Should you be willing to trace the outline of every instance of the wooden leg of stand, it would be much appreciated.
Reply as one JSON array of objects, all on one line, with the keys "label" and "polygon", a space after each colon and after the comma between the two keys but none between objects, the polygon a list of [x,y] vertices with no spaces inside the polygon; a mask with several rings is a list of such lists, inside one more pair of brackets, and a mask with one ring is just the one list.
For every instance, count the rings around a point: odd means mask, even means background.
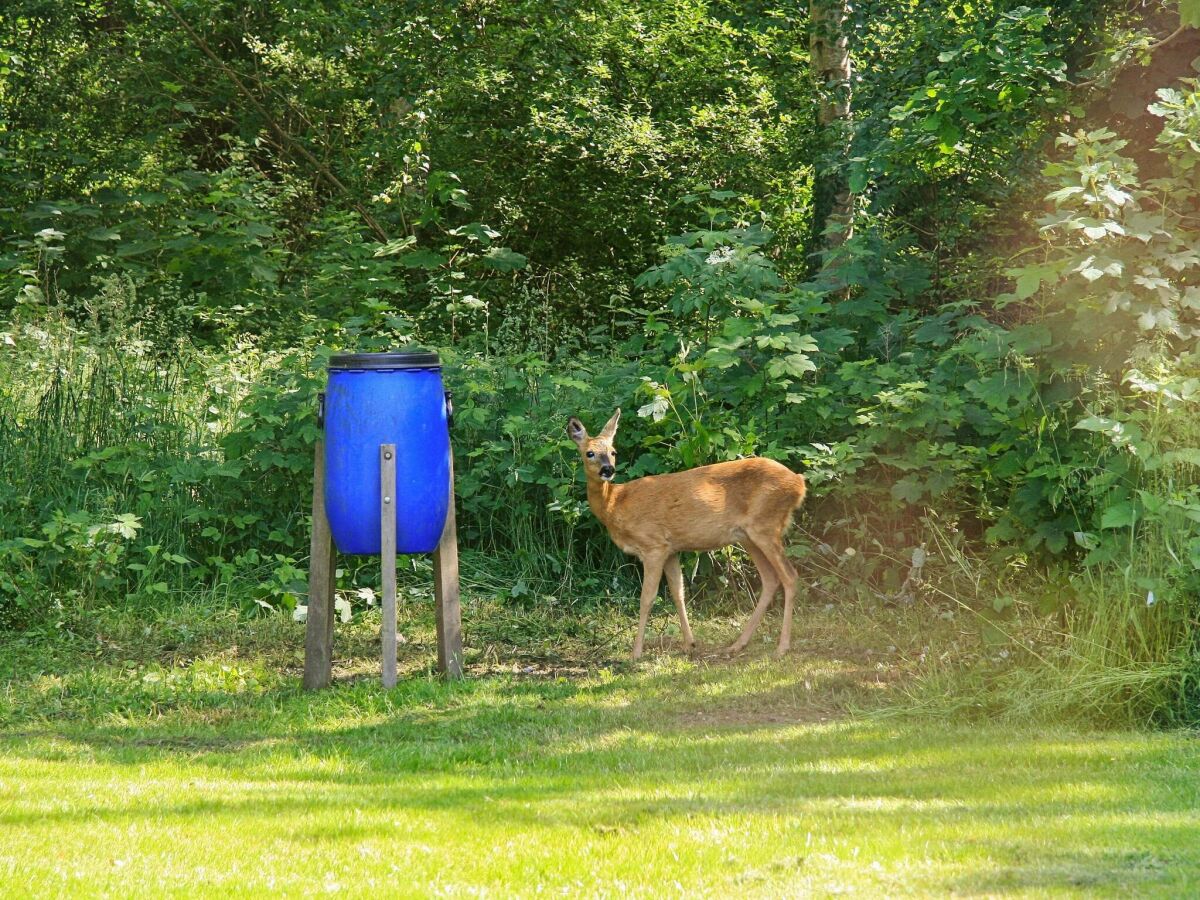
[{"label": "wooden leg of stand", "polygon": [[453,460],[451,457],[450,474],[450,497],[448,513],[443,533],[433,557],[435,585],[435,600],[439,671],[449,678],[461,678],[463,674],[459,571],[454,494]]},{"label": "wooden leg of stand", "polygon": [[331,683],[333,631],[333,601],[335,586],[335,548],[326,515],[324,497],[324,441],[318,440],[315,448],[308,605],[303,682],[304,689],[313,690],[326,687]]}]

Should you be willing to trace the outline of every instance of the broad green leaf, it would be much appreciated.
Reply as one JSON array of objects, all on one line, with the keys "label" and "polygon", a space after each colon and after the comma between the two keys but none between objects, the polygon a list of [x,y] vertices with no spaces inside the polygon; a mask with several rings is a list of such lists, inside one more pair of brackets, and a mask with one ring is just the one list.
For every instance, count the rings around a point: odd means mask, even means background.
[{"label": "broad green leaf", "polygon": [[643,418],[649,417],[656,422],[664,418],[669,409],[669,403],[666,397],[660,395],[654,397],[650,402],[642,406],[638,410],[638,416]]},{"label": "broad green leaf", "polygon": [[1076,429],[1097,432],[1110,432],[1120,430],[1120,423],[1104,417],[1098,416],[1090,416],[1078,422],[1073,427]]},{"label": "broad green leaf", "polygon": [[399,256],[399,261],[405,268],[420,269],[435,269],[447,263],[449,258],[432,250],[422,248]]},{"label": "broad green leaf", "polygon": [[799,379],[805,374],[816,370],[816,366],[809,357],[802,353],[790,353],[784,356],[773,359],[768,365],[768,374],[773,378],[779,378],[785,376]]},{"label": "broad green leaf", "polygon": [[1137,509],[1131,501],[1122,501],[1106,508],[1102,514],[1100,526],[1102,529],[1130,527],[1137,521]]},{"label": "broad green leaf", "polygon": [[1162,459],[1165,464],[1185,464],[1197,467],[1200,467],[1200,448],[1180,448],[1182,449],[1168,451],[1164,453]]},{"label": "broad green leaf", "polygon": [[403,252],[413,246],[416,242],[416,236],[408,235],[401,238],[391,240],[376,249],[374,253],[374,257],[382,257],[396,255]]},{"label": "broad green leaf", "polygon": [[275,283],[278,277],[277,270],[261,262],[255,262],[251,264],[251,274],[253,278],[261,282],[270,284]]},{"label": "broad green leaf", "polygon": [[115,254],[120,257],[131,257],[140,255],[154,249],[154,244],[146,241],[133,241],[135,242],[124,243],[119,246]]},{"label": "broad green leaf", "polygon": [[1036,269],[1026,269],[1017,276],[1016,283],[1016,292],[1017,298],[1022,300],[1027,299],[1032,296],[1040,289],[1042,278],[1042,273]]},{"label": "broad green leaf", "polygon": [[491,247],[481,258],[485,264],[502,271],[512,271],[525,268],[528,262],[527,257],[506,247]]}]

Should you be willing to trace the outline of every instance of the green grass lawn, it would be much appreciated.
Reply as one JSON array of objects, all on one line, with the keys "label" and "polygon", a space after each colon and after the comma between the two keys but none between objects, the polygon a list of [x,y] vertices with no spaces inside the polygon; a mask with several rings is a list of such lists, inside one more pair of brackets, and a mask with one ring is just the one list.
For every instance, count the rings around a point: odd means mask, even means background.
[{"label": "green grass lawn", "polygon": [[[920,613],[808,611],[798,620],[799,650],[781,663],[768,658],[769,644],[739,661],[691,661],[661,650],[637,668],[616,661],[633,626],[622,617],[571,621],[552,642],[558,654],[528,649],[530,626],[494,609],[467,608],[474,674],[466,683],[445,684],[428,674],[431,638],[427,615],[415,614],[405,623],[405,678],[389,693],[372,680],[373,623],[355,624],[339,635],[339,684],[315,696],[296,689],[302,626],[276,620],[202,622],[187,611],[149,626],[118,621],[96,638],[0,644],[0,892],[10,896],[308,895],[338,892],[392,896],[585,895],[1029,894],[1183,895],[1200,893],[1200,741],[1188,733],[1096,732],[1067,727],[959,722],[903,715],[906,681],[929,635]],[[709,620],[710,638],[732,635],[734,622]]]}]

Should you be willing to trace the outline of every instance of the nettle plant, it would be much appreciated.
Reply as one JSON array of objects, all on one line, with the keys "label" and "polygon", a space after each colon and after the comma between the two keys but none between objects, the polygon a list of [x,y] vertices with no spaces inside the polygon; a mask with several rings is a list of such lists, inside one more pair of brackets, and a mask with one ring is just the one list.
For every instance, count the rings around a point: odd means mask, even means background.
[{"label": "nettle plant", "polygon": [[1057,143],[1071,151],[1071,157],[1046,167],[1045,173],[1062,185],[1047,196],[1057,209],[1040,221],[1045,260],[1008,271],[1016,280],[1015,300],[1039,297],[1047,317],[1070,322],[1068,336],[1075,344],[1096,346],[1106,351],[1100,359],[1114,368],[1168,342],[1200,336],[1196,313],[1200,308],[1200,255],[1195,248],[1197,232],[1190,223],[1200,203],[1192,174],[1200,144],[1200,119],[1196,94],[1164,89],[1150,111],[1167,119],[1157,147],[1166,157],[1170,174],[1141,183],[1136,162],[1120,153],[1127,143],[1106,129],[1060,136]]},{"label": "nettle plant", "polygon": [[1049,327],[1050,340],[1037,357],[1048,377],[1075,381],[1081,403],[1072,423],[1076,447],[1055,449],[1059,461],[1076,460],[1061,477],[1072,480],[1072,490],[1061,495],[1078,524],[1072,538],[1090,564],[1106,564],[1134,555],[1159,561],[1141,574],[1127,567],[1126,578],[1152,602],[1179,590],[1200,586],[1200,373],[1192,347],[1200,332],[1200,234],[1200,191],[1195,178],[1200,142],[1200,95],[1194,80],[1181,90],[1163,89],[1149,111],[1165,120],[1156,148],[1164,174],[1144,181],[1134,160],[1122,154],[1127,144],[1105,129],[1060,137],[1058,142],[1070,155],[1045,169],[1060,186],[1047,196],[1056,209],[1041,221],[1042,260],[1008,270],[1016,281],[1016,292],[1003,300],[1033,303]]},{"label": "nettle plant", "polygon": [[[717,227],[729,221],[723,211],[712,217],[712,227],[671,237],[662,249],[664,261],[637,278],[638,288],[665,290],[670,323],[652,315],[643,326],[668,351],[669,361],[658,378],[645,377],[638,393],[643,402],[638,411],[641,417],[678,426],[674,447],[679,463],[687,467],[764,451],[768,424],[791,404],[806,400],[799,387],[804,376],[816,371],[817,341],[800,327],[802,317],[824,308],[818,298],[786,290],[773,262],[763,251],[774,235],[759,224],[743,227]],[[717,200],[730,192],[711,192]]]}]

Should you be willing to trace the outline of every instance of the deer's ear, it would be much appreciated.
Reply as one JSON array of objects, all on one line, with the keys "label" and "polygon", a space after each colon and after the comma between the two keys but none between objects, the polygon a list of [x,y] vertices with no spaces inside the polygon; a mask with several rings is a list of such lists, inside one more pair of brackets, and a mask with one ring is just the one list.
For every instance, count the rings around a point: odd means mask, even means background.
[{"label": "deer's ear", "polygon": [[581,444],[588,439],[587,432],[581,421],[577,418],[573,416],[568,419],[567,430],[568,437],[577,444]]},{"label": "deer's ear", "polygon": [[600,438],[607,441],[611,441],[616,433],[621,413],[619,407],[610,419],[606,424],[600,435]]}]

